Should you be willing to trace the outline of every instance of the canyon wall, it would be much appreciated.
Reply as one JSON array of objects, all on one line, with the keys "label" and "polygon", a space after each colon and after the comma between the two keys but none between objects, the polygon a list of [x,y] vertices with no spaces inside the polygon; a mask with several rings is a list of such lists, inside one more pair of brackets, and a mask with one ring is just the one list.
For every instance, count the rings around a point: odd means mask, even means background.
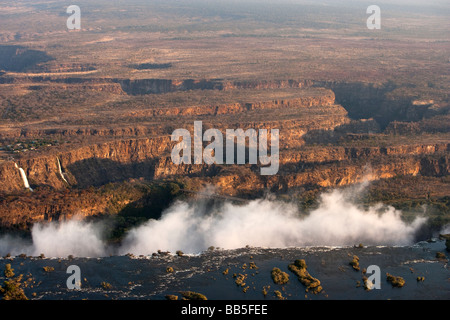
[{"label": "canyon wall", "polygon": [[[92,192],[88,187],[104,185],[110,182],[125,181],[132,179],[161,181],[165,179],[189,178],[203,185],[207,184],[214,185],[219,194],[234,196],[252,196],[263,195],[266,191],[277,192],[287,192],[293,188],[307,186],[336,187],[367,181],[404,176],[444,176],[450,173],[450,144],[409,145],[384,148],[306,147],[296,150],[284,149],[280,151],[280,168],[278,174],[273,176],[260,176],[259,166],[245,165],[174,165],[169,154],[171,144],[168,137],[151,139],[133,139],[99,144],[40,157],[18,161],[18,165],[24,168],[34,192],[25,189],[18,170],[12,161],[0,163],[0,176],[2,180],[0,202],[0,227],[26,229],[35,222],[68,219],[75,215],[88,216],[108,214],[114,195],[110,193]],[[123,207],[131,200],[120,198],[119,207]],[[62,166],[61,170],[68,183],[61,177],[56,156],[60,161]]]},{"label": "canyon wall", "polygon": [[[172,144],[168,137],[120,140],[79,147],[74,149],[62,150],[58,152],[54,150],[49,154],[33,157],[26,156],[16,161],[19,167],[23,168],[32,186],[49,186],[55,189],[62,189],[67,187],[67,183],[62,179],[59,173],[58,158],[61,165],[61,169],[67,176],[67,181],[72,185],[81,187],[101,185],[109,182],[125,180],[130,177],[144,177],[148,179],[153,179],[154,161],[163,154],[169,152]],[[9,193],[22,190],[22,183],[17,183],[18,170],[14,166],[14,162],[6,161],[0,163],[0,176],[2,180],[0,187],[0,192]]]},{"label": "canyon wall", "polygon": [[[39,77],[31,80],[57,84],[61,86],[78,86],[84,90],[106,91],[120,95],[160,94],[178,91],[201,90],[244,90],[248,89],[267,90],[289,88],[300,88],[283,99],[261,94],[265,99],[215,104],[164,106],[148,106],[119,109],[115,115],[122,122],[116,123],[101,122],[97,125],[71,125],[49,122],[45,125],[6,125],[0,131],[0,139],[12,144],[17,139],[38,139],[42,137],[63,140],[59,145],[10,155],[0,162],[0,226],[28,225],[39,220],[60,220],[79,214],[84,216],[104,214],[108,210],[109,196],[100,196],[88,191],[89,187],[99,187],[109,183],[133,180],[165,181],[185,177],[201,184],[214,184],[220,194],[236,196],[258,196],[269,190],[286,192],[297,187],[310,186],[331,187],[348,185],[367,180],[419,175],[436,177],[447,176],[450,170],[450,145],[445,138],[434,142],[430,139],[390,142],[382,136],[371,141],[373,133],[379,133],[387,123],[387,115],[391,113],[394,119],[403,120],[411,102],[401,100],[392,104],[386,99],[386,93],[393,89],[388,86],[288,80],[270,81],[179,80],[154,79],[131,80]],[[170,133],[176,128],[186,128],[192,133],[195,120],[203,121],[203,130],[216,127],[225,135],[225,129],[280,129],[280,165],[278,175],[261,177],[259,165],[174,165],[170,156],[174,143],[170,139]],[[18,167],[22,168],[33,191],[26,189]],[[23,77],[9,82],[25,84],[30,80]],[[308,91],[300,89],[314,86],[327,87]],[[399,125],[393,125],[393,134],[397,134]],[[383,140],[387,146],[374,146]],[[345,143],[341,145],[338,138],[345,138]],[[0,79],[9,83],[7,78]]]},{"label": "canyon wall", "polygon": [[[58,190],[69,187],[59,173],[58,158],[61,164],[61,169],[70,185],[79,187],[98,186],[110,182],[121,181],[131,178],[160,179],[181,176],[213,176],[226,174],[228,166],[212,165],[174,165],[169,155],[175,142],[171,142],[169,136],[162,137],[131,139],[106,142],[36,157],[25,158],[17,160],[18,167],[23,168],[32,187],[49,186]],[[361,169],[369,165],[374,171],[374,179],[410,174],[437,175],[446,175],[449,170],[449,157],[450,143],[426,144],[383,147],[303,147],[299,149],[291,149],[281,148],[280,153],[280,181],[292,181],[288,186],[297,186],[312,183],[329,186],[353,183],[355,174],[363,175]],[[12,161],[5,161],[0,164],[0,176],[2,181],[0,192],[7,193],[20,191],[24,189],[19,172]],[[259,169],[254,167],[253,174],[258,174]],[[238,187],[234,192],[240,192]]]}]

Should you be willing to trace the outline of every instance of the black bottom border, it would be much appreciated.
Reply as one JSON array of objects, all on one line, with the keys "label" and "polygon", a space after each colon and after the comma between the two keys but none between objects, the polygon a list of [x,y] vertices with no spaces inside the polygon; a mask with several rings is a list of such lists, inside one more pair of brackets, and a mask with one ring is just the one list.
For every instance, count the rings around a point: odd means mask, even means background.
[{"label": "black bottom border", "polygon": [[55,315],[59,318],[63,314],[72,316],[89,317],[115,317],[124,313],[134,317],[140,314],[149,319],[161,316],[173,319],[281,319],[295,318],[314,315],[319,316],[329,315],[333,317],[339,316],[352,317],[360,316],[365,317],[372,316],[389,317],[398,316],[402,318],[417,315],[418,310],[433,310],[433,317],[438,316],[439,310],[443,312],[447,310],[448,300],[434,301],[402,300],[370,301],[348,300],[304,301],[289,300],[285,301],[250,301],[246,300],[242,301],[215,300],[201,301],[160,301],[124,300],[102,301],[98,300],[74,301],[40,300],[42,301],[0,301],[0,307],[3,315],[7,313],[34,316],[39,315],[51,316],[52,311],[58,310]]}]

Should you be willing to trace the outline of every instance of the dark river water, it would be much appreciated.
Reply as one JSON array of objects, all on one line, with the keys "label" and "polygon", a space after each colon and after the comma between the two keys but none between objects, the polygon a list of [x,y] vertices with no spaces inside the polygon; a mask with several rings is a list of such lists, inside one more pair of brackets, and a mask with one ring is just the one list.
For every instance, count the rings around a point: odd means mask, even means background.
[{"label": "dark river water", "polygon": [[[350,247],[328,248],[321,247],[273,249],[248,247],[234,250],[212,249],[197,255],[156,254],[148,256],[114,256],[99,258],[72,258],[5,257],[0,259],[0,267],[3,271],[6,264],[10,263],[16,275],[23,274],[25,280],[31,278],[28,285],[24,290],[28,298],[37,300],[102,299],[129,299],[162,300],[168,295],[180,295],[179,291],[192,291],[201,293],[211,300],[263,300],[280,299],[274,294],[277,289],[286,300],[323,299],[422,299],[442,300],[450,299],[450,271],[447,259],[436,259],[436,253],[441,252],[449,256],[443,241],[435,240],[405,247]],[[318,294],[307,293],[305,287],[287,267],[297,259],[304,259],[312,276],[320,280],[324,291]],[[361,270],[375,264],[380,268],[380,289],[364,290]],[[81,289],[68,290],[66,283],[69,276],[66,269],[71,265],[79,266],[81,273]],[[271,270],[276,267],[289,274],[289,282],[283,285],[275,284],[271,277]],[[402,288],[392,286],[387,280],[386,273],[403,277],[405,284]],[[359,259],[361,271],[355,271],[349,263],[355,254]],[[234,275],[245,275],[245,288],[236,284]],[[53,267],[54,271],[45,271],[43,267]],[[2,284],[5,279],[2,271],[0,279]],[[416,277],[424,277],[424,281],[418,281]],[[174,272],[167,272],[168,267],[172,268]],[[262,294],[265,286],[267,294]]]}]

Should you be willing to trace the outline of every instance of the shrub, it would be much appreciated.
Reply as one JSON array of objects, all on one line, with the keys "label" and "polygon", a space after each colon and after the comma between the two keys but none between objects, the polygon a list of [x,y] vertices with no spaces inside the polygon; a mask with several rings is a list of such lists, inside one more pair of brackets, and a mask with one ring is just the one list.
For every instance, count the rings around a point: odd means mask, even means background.
[{"label": "shrub", "polygon": [[247,275],[245,274],[239,274],[234,277],[236,277],[235,284],[239,286],[244,287],[246,283],[245,282],[245,281],[247,277]]},{"label": "shrub", "polygon": [[275,289],[274,293],[276,297],[280,300],[285,300],[286,298],[282,296],[282,293],[280,291],[276,290]]},{"label": "shrub", "polygon": [[22,283],[21,283],[23,275],[19,275],[18,277],[14,278],[14,269],[12,269],[10,264],[6,264],[4,272],[5,276],[9,280],[4,281],[3,286],[0,287],[0,291],[3,295],[3,300],[28,300],[24,292],[22,287]]},{"label": "shrub", "polygon": [[46,272],[53,272],[55,269],[54,268],[49,266],[45,266],[44,268],[43,266],[43,270]]},{"label": "shrub", "polygon": [[21,281],[22,277],[21,275],[16,278],[5,281],[4,282],[3,287],[0,287],[0,292],[4,294],[3,299],[4,300],[28,300],[22,288],[21,287]]},{"label": "shrub", "polygon": [[5,267],[4,274],[6,278],[10,278],[14,277],[15,273],[14,275],[14,269],[11,268],[11,264],[6,264]]},{"label": "shrub", "polygon": [[387,274],[387,281],[391,283],[393,287],[403,287],[405,283],[405,281],[402,277],[398,276],[394,276],[388,273]]},{"label": "shrub", "polygon": [[311,276],[307,270],[307,266],[305,260],[301,259],[302,260],[296,260],[292,265],[291,263],[288,267],[290,271],[297,275],[299,280],[302,284],[306,286],[306,291],[307,293],[310,289],[314,294],[320,293],[323,289],[320,284],[321,284],[319,280]]},{"label": "shrub", "polygon": [[274,283],[279,284],[284,284],[288,283],[289,279],[289,275],[278,268],[273,268],[271,274]]},{"label": "shrub", "polygon": [[307,267],[306,263],[304,259],[298,259],[294,261],[295,266],[296,266],[301,269],[306,269]]},{"label": "shrub", "polygon": [[205,296],[202,294],[194,292],[188,291],[183,291],[179,293],[183,296],[184,299],[189,300],[207,300],[206,296]]},{"label": "shrub", "polygon": [[419,281],[422,282],[425,280],[425,277],[421,276],[418,276],[416,280],[419,282]]},{"label": "shrub", "polygon": [[113,286],[109,283],[105,282],[101,282],[101,285],[104,290],[110,290],[112,287]]},{"label": "shrub", "polygon": [[354,270],[358,271],[360,270],[359,261],[359,257],[358,257],[355,255],[354,254],[352,261],[351,260],[349,264],[354,268],[352,269],[356,269]]}]

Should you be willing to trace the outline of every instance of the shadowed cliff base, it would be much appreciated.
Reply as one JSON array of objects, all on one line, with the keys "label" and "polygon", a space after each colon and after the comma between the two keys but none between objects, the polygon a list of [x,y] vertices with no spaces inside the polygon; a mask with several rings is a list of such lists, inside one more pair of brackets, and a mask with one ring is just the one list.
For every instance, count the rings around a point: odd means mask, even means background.
[{"label": "shadowed cliff base", "polygon": [[35,50],[20,46],[10,45],[0,45],[0,70],[9,71],[19,72],[23,72],[37,70],[38,65],[55,59],[43,51]]}]

